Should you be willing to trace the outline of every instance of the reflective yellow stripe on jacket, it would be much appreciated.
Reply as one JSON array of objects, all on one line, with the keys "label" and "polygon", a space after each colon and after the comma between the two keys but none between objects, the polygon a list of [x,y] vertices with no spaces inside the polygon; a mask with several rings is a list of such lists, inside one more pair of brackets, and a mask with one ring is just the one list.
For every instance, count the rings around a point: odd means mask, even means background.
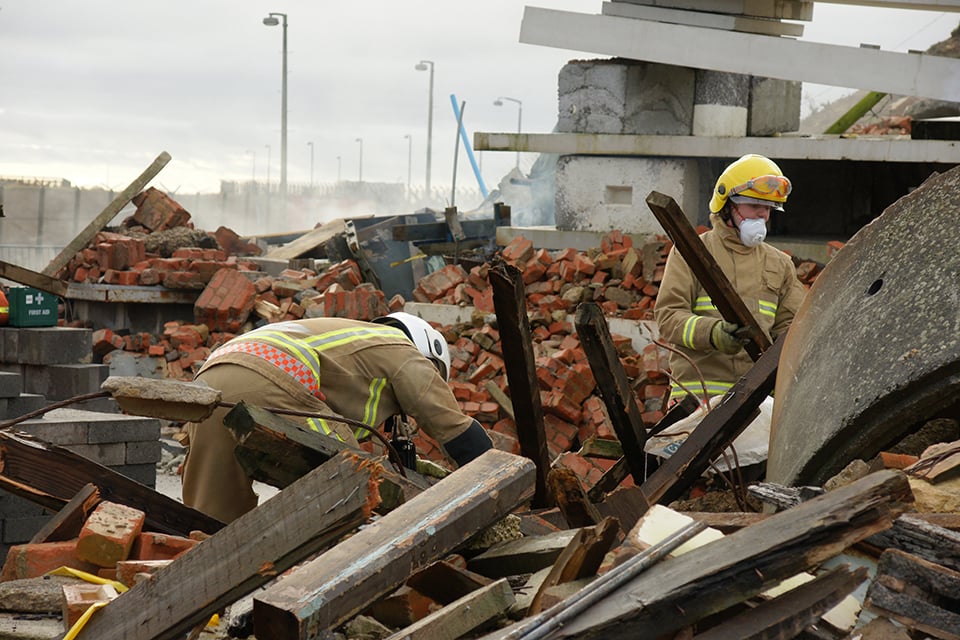
[{"label": "reflective yellow stripe on jacket", "polygon": [[[703,387],[699,380],[681,380],[671,386],[670,400],[674,400],[682,398],[687,394],[687,390],[696,395],[696,400],[702,400],[703,394]],[[732,388],[733,383],[711,380],[706,380],[706,391],[709,396],[713,396],[726,394]],[[678,385],[682,384],[685,389]]]},{"label": "reflective yellow stripe on jacket", "polygon": [[318,382],[321,382],[319,359],[305,340],[296,339],[278,331],[261,331],[250,332],[236,337],[234,341],[255,341],[262,342],[285,349],[295,355],[313,374]]}]

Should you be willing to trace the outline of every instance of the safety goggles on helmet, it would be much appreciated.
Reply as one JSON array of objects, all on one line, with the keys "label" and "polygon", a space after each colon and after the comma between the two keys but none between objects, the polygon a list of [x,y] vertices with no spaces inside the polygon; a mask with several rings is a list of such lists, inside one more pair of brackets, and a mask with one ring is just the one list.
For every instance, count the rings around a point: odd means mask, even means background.
[{"label": "safety goggles on helmet", "polygon": [[728,197],[733,196],[746,191],[751,190],[760,195],[769,195],[778,198],[784,199],[790,194],[792,187],[790,180],[784,176],[772,175],[764,175],[748,180],[747,182],[732,188],[728,191]]}]

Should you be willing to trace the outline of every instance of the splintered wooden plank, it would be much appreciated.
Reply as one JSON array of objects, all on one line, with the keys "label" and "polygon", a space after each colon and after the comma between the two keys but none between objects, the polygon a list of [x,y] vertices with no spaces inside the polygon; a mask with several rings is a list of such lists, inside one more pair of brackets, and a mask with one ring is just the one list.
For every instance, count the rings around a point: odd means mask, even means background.
[{"label": "splintered wooden plank", "polygon": [[493,582],[491,579],[441,560],[432,564],[411,576],[406,582],[407,586],[432,599],[442,604],[449,604],[453,601]]},{"label": "splintered wooden plank", "polygon": [[724,320],[737,324],[749,339],[744,348],[754,361],[758,360],[761,354],[771,346],[770,341],[715,259],[706,248],[686,216],[673,198],[653,190],[646,198],[647,204],[676,246],[677,250],[706,291]]},{"label": "splintered wooden plank", "polygon": [[666,561],[650,569],[566,624],[553,637],[600,638],[613,640],[664,635],[753,597],[783,580],[838,554],[849,546],[878,531],[890,527],[893,518],[905,509],[904,501],[913,500],[905,474],[895,471],[881,471],[768,518],[763,521]]},{"label": "splintered wooden plank", "polygon": [[865,543],[884,549],[893,548],[907,552],[926,560],[960,572],[960,532],[950,530],[924,519],[937,514],[904,514],[895,520],[892,528],[870,537]]},{"label": "splintered wooden plank", "polygon": [[675,500],[708,468],[710,462],[720,454],[747,426],[754,417],[760,405],[773,389],[784,340],[780,339],[765,352],[745,376],[737,381],[719,405],[709,412],[673,455],[661,463],[660,467],[640,486],[642,491],[650,505]]},{"label": "splintered wooden plank", "polygon": [[472,570],[487,576],[497,578],[526,573],[533,573],[552,565],[579,530],[564,529],[550,533],[497,543],[489,549],[469,560],[468,567]]},{"label": "splintered wooden plank", "polygon": [[61,281],[41,273],[35,272],[20,266],[2,261],[0,261],[0,277],[62,297],[66,295],[68,286]]},{"label": "splintered wooden plank", "polygon": [[521,454],[534,462],[536,466],[536,488],[532,504],[534,508],[550,506],[554,503],[548,491],[546,480],[550,467],[550,460],[547,448],[542,407],[529,321],[526,310],[526,299],[521,274],[517,268],[507,264],[499,264],[490,270],[488,275],[493,291],[493,299],[502,346],[503,357],[512,400]]},{"label": "splintered wooden plank", "polygon": [[795,637],[805,628],[818,622],[820,618],[838,604],[869,576],[864,566],[852,571],[844,566],[830,571],[775,598],[764,602],[717,625],[705,632],[694,636],[693,640],[778,640]]},{"label": "splintered wooden plank", "polygon": [[22,435],[0,431],[0,488],[55,511],[59,510],[89,483],[98,488],[101,499],[130,506],[146,513],[145,528],[156,532],[187,536],[195,530],[213,534],[225,525],[221,522],[89,459],[63,448]]},{"label": "splintered wooden plank", "polygon": [[601,398],[605,404],[613,427],[622,446],[625,459],[635,483],[640,484],[645,480],[644,472],[646,431],[636,399],[615,347],[603,312],[596,303],[588,302],[578,306],[575,318],[575,326],[595,379]]},{"label": "splintered wooden plank", "polygon": [[272,250],[262,257],[268,259],[283,259],[288,260],[297,258],[315,249],[334,237],[345,232],[345,219],[339,218],[323,224],[323,225],[304,234],[291,242]]},{"label": "splintered wooden plank", "polygon": [[152,164],[122,191],[42,270],[42,275],[53,276],[63,267],[81,250],[129,203],[132,198],[142,191],[147,184],[162,170],[171,159],[169,154],[163,150],[157,157]]},{"label": "splintered wooden plank", "polygon": [[483,528],[492,524],[532,496],[535,473],[534,466],[528,459],[495,450],[490,450],[403,505],[373,523],[326,553],[305,564],[254,599],[254,629],[256,637],[276,640],[307,639],[334,628],[401,584],[414,572],[448,553]]},{"label": "splintered wooden plank", "polygon": [[150,580],[139,584],[93,616],[78,636],[78,640],[171,640],[181,638],[196,625],[316,552],[326,549],[367,519],[377,499],[375,482],[380,466],[365,459],[345,453],[329,461],[255,509],[247,513],[167,566]]},{"label": "splintered wooden plank", "polygon": [[501,579],[460,598],[417,622],[390,636],[386,640],[457,640],[484,624],[504,615],[515,602],[515,597],[507,579]]},{"label": "splintered wooden plank", "polygon": [[30,539],[30,544],[70,540],[78,537],[87,518],[101,501],[97,487],[89,482],[60,510]]},{"label": "splintered wooden plank", "polygon": [[579,478],[573,470],[565,467],[557,467],[550,470],[547,480],[551,493],[554,497],[561,512],[568,525],[572,527],[582,527],[595,525],[602,519],[596,507],[588,500]]},{"label": "splintered wooden plank", "polygon": [[901,551],[890,549],[881,554],[875,578],[867,592],[864,608],[897,621],[912,629],[916,629],[934,637],[949,640],[960,640],[960,608],[957,603],[960,592],[960,573]]}]

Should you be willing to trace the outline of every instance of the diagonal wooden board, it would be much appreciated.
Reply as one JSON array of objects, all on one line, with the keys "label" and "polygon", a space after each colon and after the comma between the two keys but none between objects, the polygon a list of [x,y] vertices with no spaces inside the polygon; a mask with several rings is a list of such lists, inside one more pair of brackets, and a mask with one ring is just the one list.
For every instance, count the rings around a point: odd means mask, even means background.
[{"label": "diagonal wooden board", "polygon": [[172,158],[167,152],[163,151],[157,157],[152,164],[122,191],[43,269],[42,274],[52,276],[65,266],[76,253],[82,249],[113,219],[134,196],[141,192],[146,185],[162,170]]},{"label": "diagonal wooden board", "polygon": [[32,287],[60,297],[65,297],[68,286],[62,281],[41,273],[33,271],[11,263],[0,261],[0,278],[4,278],[20,284]]},{"label": "diagonal wooden board", "polygon": [[321,226],[310,231],[295,240],[273,250],[262,257],[268,259],[294,259],[314,249],[339,234],[346,232],[345,219],[339,218],[325,223]]}]

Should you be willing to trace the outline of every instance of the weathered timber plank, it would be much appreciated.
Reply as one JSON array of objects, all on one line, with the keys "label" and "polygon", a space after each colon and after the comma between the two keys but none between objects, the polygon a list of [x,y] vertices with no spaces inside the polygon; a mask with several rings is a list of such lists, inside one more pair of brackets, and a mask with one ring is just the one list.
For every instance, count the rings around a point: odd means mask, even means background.
[{"label": "weathered timber plank", "polygon": [[63,448],[22,435],[0,431],[0,485],[3,489],[55,511],[59,510],[89,483],[98,488],[101,499],[126,505],[144,511],[146,515],[145,529],[157,532],[186,536],[196,530],[213,533],[225,526],[221,522],[93,461]]},{"label": "weathered timber plank", "polygon": [[782,580],[834,556],[856,542],[891,525],[891,520],[905,508],[901,501],[913,500],[905,475],[895,471],[882,471],[787,510],[711,543],[670,559],[652,568],[565,625],[554,637],[620,639],[657,636],[669,633],[753,597]]},{"label": "weathered timber plank", "polygon": [[376,501],[375,480],[380,465],[345,452],[329,461],[255,509],[245,514],[146,581],[129,591],[93,616],[78,636],[78,640],[127,640],[171,640],[178,638],[225,606],[239,599],[312,554],[327,548],[367,519]]},{"label": "weathered timber plank", "polygon": [[67,285],[61,281],[41,273],[35,272],[20,266],[2,261],[0,261],[0,277],[62,297],[66,295],[67,289]]},{"label": "weathered timber plank", "polygon": [[167,152],[163,151],[157,157],[141,174],[122,191],[42,270],[42,275],[53,276],[63,267],[99,233],[130,201],[136,195],[162,170],[172,158]]},{"label": "weathered timber plank", "polygon": [[337,235],[345,232],[345,222],[342,217],[325,223],[321,226],[309,231],[293,241],[272,250],[262,257],[269,259],[283,259],[288,260],[296,258],[320,246]]},{"label": "weathered timber plank", "polygon": [[564,518],[570,527],[583,527],[596,525],[602,518],[597,509],[588,499],[581,483],[575,472],[567,467],[555,467],[548,472],[547,480],[549,489],[557,504]]},{"label": "weathered timber plank", "polygon": [[454,565],[449,562],[441,560],[432,564],[411,576],[405,584],[432,599],[442,604],[448,604],[482,587],[488,586],[494,580]]},{"label": "weathered timber plank", "polygon": [[87,518],[101,501],[97,487],[89,482],[59,511],[38,530],[30,540],[30,544],[70,540],[78,537]]},{"label": "weathered timber plank", "polygon": [[[435,223],[424,223],[397,225],[392,230],[393,239],[398,241],[421,242],[445,242],[451,240],[451,230],[447,222],[437,222]],[[495,235],[495,222],[492,218],[488,220],[466,220],[458,221],[463,236],[460,240],[480,238],[487,239]]]},{"label": "weathered timber plank", "polygon": [[861,567],[853,571],[844,566],[835,569],[795,588],[773,599],[764,602],[695,636],[692,640],[780,640],[796,637],[803,629],[816,622],[868,578],[867,568]]},{"label": "weathered timber plank", "polygon": [[526,299],[520,270],[510,265],[501,263],[490,269],[488,276],[493,290],[493,299],[502,346],[503,357],[513,405],[521,453],[536,464],[536,486],[532,504],[533,508],[550,506],[555,503],[549,493],[546,480],[550,467],[550,460],[547,448],[539,384],[536,374],[535,358],[532,347],[533,343],[526,308]]},{"label": "weathered timber plank", "polygon": [[895,520],[892,528],[870,537],[864,542],[882,549],[895,548],[912,554],[926,560],[960,572],[960,533],[936,525],[924,519],[921,514],[905,514]]},{"label": "weathered timber plank", "polygon": [[675,453],[661,463],[660,467],[640,486],[642,491],[649,504],[666,503],[676,499],[708,468],[710,462],[742,432],[753,418],[758,407],[773,389],[784,340],[780,339],[764,353],[748,373],[734,384],[721,403],[708,413]]},{"label": "weathered timber plank", "polygon": [[484,527],[503,517],[532,495],[535,472],[533,464],[527,459],[495,450],[490,450],[403,505],[376,521],[333,549],[299,568],[285,579],[256,597],[254,601],[254,629],[257,637],[285,640],[310,638],[321,631],[334,628],[404,582],[412,573],[448,553]]},{"label": "weathered timber plank", "polygon": [[647,204],[676,246],[677,250],[689,266],[698,280],[707,292],[723,318],[738,325],[745,330],[744,335],[749,339],[744,348],[754,361],[758,360],[761,354],[772,345],[770,341],[736,291],[716,261],[703,244],[689,220],[672,197],[653,191],[646,198]]},{"label": "weathered timber plank", "polygon": [[406,628],[390,636],[386,640],[456,640],[498,617],[503,616],[516,600],[507,579],[501,579],[464,596]]},{"label": "weathered timber plank", "polygon": [[616,350],[603,312],[596,303],[588,302],[579,305],[575,317],[575,326],[595,379],[601,398],[605,404],[612,424],[623,449],[623,454],[635,482],[640,485],[645,479],[644,472],[646,431],[636,399]]},{"label": "weathered timber plank", "polygon": [[867,592],[863,607],[902,623],[908,627],[945,640],[960,640],[960,573],[892,548],[881,555],[875,578]]}]

